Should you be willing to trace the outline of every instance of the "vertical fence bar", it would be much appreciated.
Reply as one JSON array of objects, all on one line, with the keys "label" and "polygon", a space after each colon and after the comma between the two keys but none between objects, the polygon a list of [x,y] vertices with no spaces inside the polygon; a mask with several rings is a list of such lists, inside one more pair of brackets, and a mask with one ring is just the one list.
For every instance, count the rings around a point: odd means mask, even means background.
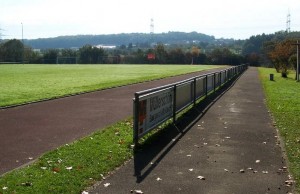
[{"label": "vertical fence bar", "polygon": [[207,98],[208,92],[208,75],[206,75],[205,78],[205,95]]},{"label": "vertical fence bar", "polygon": [[213,80],[214,84],[213,82],[214,88],[214,93],[216,90],[216,73],[212,74],[214,75],[213,78],[214,76]]},{"label": "vertical fence bar", "polygon": [[193,93],[194,91],[193,96],[194,100],[193,98],[194,107],[196,104],[196,97],[197,99],[196,94],[196,78],[194,78],[193,87]]},{"label": "vertical fence bar", "polygon": [[136,92],[135,94],[134,105],[134,130],[133,134],[134,134],[133,140],[134,138],[134,144],[136,148],[138,144],[138,127],[139,117],[138,119],[139,115],[139,96]]},{"label": "vertical fence bar", "polygon": [[228,80],[228,70],[225,70],[225,82],[229,81]]},{"label": "vertical fence bar", "polygon": [[176,103],[176,96],[177,86],[175,83],[174,88],[173,103],[173,123],[177,122],[176,121],[176,108],[177,110]]}]

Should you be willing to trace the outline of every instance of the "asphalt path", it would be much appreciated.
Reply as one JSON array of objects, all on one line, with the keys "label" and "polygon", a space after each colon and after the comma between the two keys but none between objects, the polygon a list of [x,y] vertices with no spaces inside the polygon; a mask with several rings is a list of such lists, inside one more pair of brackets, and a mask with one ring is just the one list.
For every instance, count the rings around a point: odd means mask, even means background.
[{"label": "asphalt path", "polygon": [[293,189],[286,181],[290,182],[288,169],[277,132],[264,101],[265,97],[258,76],[257,68],[250,68],[226,91],[220,91],[219,96],[215,95],[206,100],[202,105],[197,106],[193,113],[186,116],[192,120],[185,125],[177,125],[177,129],[184,130],[180,134],[176,129],[165,132],[150,145],[135,153],[134,158],[126,164],[89,189],[87,189],[88,193],[122,194],[131,193],[140,193],[171,194],[175,193],[224,194],[257,194],[276,194],[291,193]]},{"label": "asphalt path", "polygon": [[45,152],[52,150],[60,146],[74,141],[75,140],[88,135],[94,131],[119,121],[132,115],[132,101],[135,92],[142,90],[176,82],[206,73],[217,71],[213,70],[198,72],[137,84],[109,89],[68,97],[47,101],[10,108],[0,110],[0,175],[33,161]]}]

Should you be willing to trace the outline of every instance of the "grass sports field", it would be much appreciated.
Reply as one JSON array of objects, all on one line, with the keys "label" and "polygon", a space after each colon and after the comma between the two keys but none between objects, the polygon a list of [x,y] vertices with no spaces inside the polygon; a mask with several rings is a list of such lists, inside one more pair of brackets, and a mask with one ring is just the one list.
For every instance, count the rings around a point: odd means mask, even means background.
[{"label": "grass sports field", "polygon": [[[299,185],[300,177],[300,118],[300,83],[295,82],[295,72],[288,75],[289,78],[285,79],[281,77],[280,73],[276,73],[274,69],[259,68],[260,76],[266,94],[267,104],[274,118],[277,127],[284,142],[287,156],[289,160],[290,169],[297,183],[296,187],[298,192],[300,192],[300,183]],[[269,74],[273,73],[275,77],[275,81],[269,81]]]},{"label": "grass sports field", "polygon": [[106,88],[134,83],[161,78],[198,71],[219,67],[221,66],[195,65],[0,65],[0,107],[14,105],[44,99],[54,98],[72,94],[97,90]]}]

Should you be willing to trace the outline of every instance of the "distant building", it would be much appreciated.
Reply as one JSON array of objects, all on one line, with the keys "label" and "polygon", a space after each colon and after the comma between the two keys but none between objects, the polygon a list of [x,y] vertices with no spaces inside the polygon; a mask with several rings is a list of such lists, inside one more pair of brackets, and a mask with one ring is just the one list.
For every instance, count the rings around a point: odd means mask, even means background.
[{"label": "distant building", "polygon": [[94,47],[106,49],[116,49],[116,46],[114,45],[95,45]]}]

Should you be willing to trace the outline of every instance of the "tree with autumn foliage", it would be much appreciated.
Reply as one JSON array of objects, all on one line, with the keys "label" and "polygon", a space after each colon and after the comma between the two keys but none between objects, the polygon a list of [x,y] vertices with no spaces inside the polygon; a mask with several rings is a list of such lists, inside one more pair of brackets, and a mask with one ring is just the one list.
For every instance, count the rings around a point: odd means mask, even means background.
[{"label": "tree with autumn foliage", "polygon": [[291,40],[286,40],[281,42],[280,42],[275,45],[274,49],[269,52],[268,55],[270,59],[274,65],[276,71],[281,73],[282,77],[287,77],[289,69],[290,69],[292,68],[292,64],[290,64],[290,57],[296,52],[295,47],[291,44],[295,41]]},{"label": "tree with autumn foliage", "polygon": [[194,45],[191,49],[192,62],[190,63],[193,64],[194,63],[194,59],[196,59],[199,55],[201,50],[197,47],[195,46]]}]

